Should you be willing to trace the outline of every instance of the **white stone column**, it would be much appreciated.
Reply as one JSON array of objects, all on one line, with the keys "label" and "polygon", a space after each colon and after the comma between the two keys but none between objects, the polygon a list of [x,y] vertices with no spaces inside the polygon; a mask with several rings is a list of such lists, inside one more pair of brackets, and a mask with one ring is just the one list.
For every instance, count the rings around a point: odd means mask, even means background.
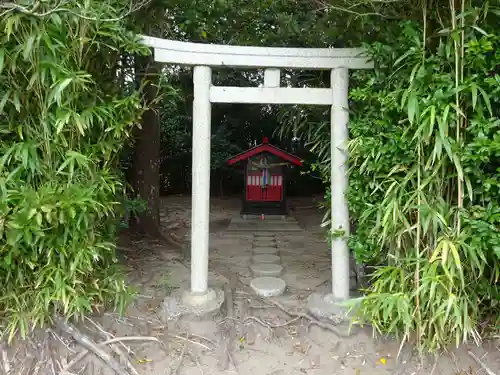
[{"label": "white stone column", "polygon": [[332,243],[332,296],[336,301],[341,301],[349,298],[349,276],[350,272],[349,251],[347,244],[347,238],[350,229],[348,205],[345,194],[348,185],[347,162],[348,122],[349,118],[348,107],[348,68],[337,68],[332,70],[331,75],[331,85],[333,98],[333,102],[331,110],[331,214],[331,228],[333,232],[340,231],[345,232],[342,237],[333,238]]},{"label": "white stone column", "polygon": [[211,105],[210,100],[211,68],[206,66],[195,66],[193,75],[194,87],[193,118],[192,171],[192,202],[191,225],[191,293],[201,295],[207,293],[208,283],[209,236],[210,184],[211,125]]},{"label": "white stone column", "polygon": [[264,87],[280,87],[280,69],[272,68],[268,68],[264,70]]}]

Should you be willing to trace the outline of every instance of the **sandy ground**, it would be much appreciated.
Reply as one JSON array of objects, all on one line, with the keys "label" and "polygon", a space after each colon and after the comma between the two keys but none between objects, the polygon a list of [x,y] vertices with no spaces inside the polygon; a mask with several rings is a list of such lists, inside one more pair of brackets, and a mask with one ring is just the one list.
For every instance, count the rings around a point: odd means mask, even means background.
[{"label": "sandy ground", "polygon": [[[236,278],[239,282],[232,294],[234,306],[232,330],[229,335],[222,328],[228,326],[223,313],[211,322],[193,323],[194,329],[186,330],[186,325],[178,326],[165,325],[159,318],[163,299],[174,291],[189,288],[189,256],[190,196],[176,196],[163,199],[162,222],[165,231],[185,240],[185,251],[175,250],[156,243],[123,241],[121,255],[127,267],[127,281],[137,289],[138,296],[128,308],[124,317],[108,312],[84,321],[77,328],[96,343],[115,337],[128,337],[128,340],[100,346],[130,369],[122,374],[140,375],[203,375],[208,374],[275,375],[300,374],[323,375],[343,374],[348,375],[417,374],[468,375],[477,374],[500,375],[500,343],[488,342],[479,348],[472,344],[455,350],[438,358],[420,361],[413,355],[411,347],[404,347],[398,360],[399,343],[389,339],[373,339],[371,329],[358,329],[349,337],[344,336],[345,328],[336,333],[324,330],[303,319],[294,319],[279,308],[250,294],[245,286],[251,278],[249,273],[251,236],[234,235],[225,231],[231,218],[238,213],[240,201],[236,199],[213,199],[211,204],[210,265],[209,284],[222,288],[225,283]],[[292,213],[305,231],[294,234],[278,235],[287,290],[283,296],[273,300],[286,310],[293,313],[304,311],[305,299],[313,292],[327,292],[330,288],[330,261],[320,225],[321,215],[313,198],[291,200]],[[49,364],[39,374],[116,374],[91,354],[68,368],[68,363],[80,354],[83,347],[59,334],[50,331],[51,341],[42,345],[38,343],[38,352],[48,347],[52,354]],[[28,372],[28,363],[40,363],[28,353],[24,360],[27,371],[11,373],[36,374],[32,367]],[[468,353],[469,349],[484,363],[482,367]],[[12,358],[16,355],[11,349],[4,358]]]}]

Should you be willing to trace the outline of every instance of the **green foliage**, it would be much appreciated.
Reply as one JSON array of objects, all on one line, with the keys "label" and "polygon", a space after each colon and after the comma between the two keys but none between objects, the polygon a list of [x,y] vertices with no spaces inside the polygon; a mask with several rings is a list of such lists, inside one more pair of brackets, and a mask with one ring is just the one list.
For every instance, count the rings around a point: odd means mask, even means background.
[{"label": "green foliage", "polygon": [[336,33],[337,40],[342,31],[342,25],[327,24],[328,18],[321,12],[315,12],[310,3],[296,0],[258,0],[250,2],[246,0],[223,0],[211,1],[189,0],[170,0],[168,6],[168,15],[173,25],[178,27],[171,27],[168,33],[170,37],[177,39],[201,42],[223,42],[229,44],[249,45],[296,46],[324,46],[324,41]]},{"label": "green foliage", "polygon": [[143,112],[138,91],[125,95],[126,90],[120,63],[122,54],[149,53],[138,42],[136,36],[125,29],[120,17],[127,4],[91,1],[66,1],[63,8],[53,1],[26,3],[24,7],[14,5],[3,7],[0,19],[0,197],[0,282],[3,288],[0,300],[0,328],[10,340],[17,332],[24,336],[32,329],[41,325],[54,314],[61,313],[68,318],[91,312],[109,302],[121,310],[126,302],[127,290],[115,260],[115,235],[125,196],[123,181],[117,170],[119,153]]},{"label": "green foliage", "polygon": [[[481,7],[464,6],[464,12],[440,4],[440,13],[449,15],[448,19],[438,16],[429,3],[420,21],[402,21],[397,28],[389,28],[378,38],[384,40],[365,45],[377,64],[375,72],[354,72],[351,81],[350,168],[349,205],[356,229],[349,242],[357,260],[377,265],[365,297],[356,302],[357,322],[370,322],[380,334],[395,334],[404,340],[415,339],[421,351],[443,350],[452,342],[458,344],[471,338],[480,340],[479,322],[489,316],[500,316],[500,238],[499,165],[499,88],[500,42],[495,30],[500,14],[486,3]],[[329,183],[329,125],[315,123],[319,111],[299,109],[282,117],[288,118],[288,128],[293,127],[305,134],[318,158],[317,166],[322,172],[325,182]]]},{"label": "green foliage", "polygon": [[[361,229],[353,238],[355,249],[381,263],[381,251],[389,254],[386,265],[377,269],[358,313],[361,322],[370,321],[380,333],[394,333],[407,340],[415,334],[421,350],[433,351],[445,348],[452,340],[456,345],[471,338],[479,341],[478,323],[490,313],[498,315],[500,295],[500,259],[497,252],[500,241],[498,187],[498,128],[499,120],[492,112],[499,81],[495,72],[500,57],[489,53],[498,47],[498,38],[485,22],[475,16],[483,10],[471,9],[464,17],[464,55],[461,59],[457,31],[439,31],[433,44],[423,44],[424,37],[421,26],[404,22],[398,42],[390,46],[377,44],[370,49],[381,64],[392,67],[392,71],[379,71],[375,79],[366,80],[367,84],[352,91],[352,99],[363,103],[364,115],[356,116],[353,125],[351,148],[352,182],[349,197]],[[466,53],[473,47],[476,53]]]}]

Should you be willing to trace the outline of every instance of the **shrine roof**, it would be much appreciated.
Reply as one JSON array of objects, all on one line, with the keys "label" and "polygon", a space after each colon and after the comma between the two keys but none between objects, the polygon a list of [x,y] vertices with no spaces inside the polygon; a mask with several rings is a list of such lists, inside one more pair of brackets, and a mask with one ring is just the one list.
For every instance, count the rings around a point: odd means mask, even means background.
[{"label": "shrine roof", "polygon": [[241,161],[248,159],[253,156],[266,152],[270,153],[290,163],[298,166],[302,166],[302,161],[296,156],[268,143],[267,137],[264,137],[263,142],[260,144],[241,153],[234,156],[227,161],[228,165],[233,165]]}]

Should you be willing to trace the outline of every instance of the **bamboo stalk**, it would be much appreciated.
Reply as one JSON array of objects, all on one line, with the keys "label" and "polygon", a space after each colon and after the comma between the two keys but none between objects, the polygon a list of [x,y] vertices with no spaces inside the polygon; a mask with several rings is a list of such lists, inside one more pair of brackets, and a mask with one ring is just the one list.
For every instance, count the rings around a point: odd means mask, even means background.
[{"label": "bamboo stalk", "polygon": [[[460,84],[463,79],[463,51],[462,53],[464,37],[464,18],[461,16],[461,44],[456,39],[454,40],[455,64],[455,84],[456,92],[455,96],[456,114],[456,141],[458,145],[460,143],[461,133],[460,131],[462,123],[462,119],[460,113],[460,95],[458,89]],[[459,174],[457,177],[457,205],[459,209],[463,208],[463,180]],[[450,0],[450,9],[451,15],[452,31],[457,31],[457,20],[455,0]],[[457,232],[460,232],[461,228],[460,211],[457,214]],[[461,6],[462,14],[465,7],[465,0],[461,0]]]},{"label": "bamboo stalk", "polygon": [[[420,303],[420,297],[419,293],[420,287],[420,268],[421,224],[421,158],[422,154],[421,145],[419,142],[417,152],[417,215],[415,247],[416,249],[416,259],[417,257],[415,276],[416,300],[416,309],[415,309],[417,321],[416,327],[418,340],[417,339],[418,352],[421,353],[421,333],[420,324],[421,320]],[[424,25],[422,51],[423,65],[425,62],[426,31],[427,13],[427,0],[423,0],[422,7],[423,5],[423,19]]]}]

